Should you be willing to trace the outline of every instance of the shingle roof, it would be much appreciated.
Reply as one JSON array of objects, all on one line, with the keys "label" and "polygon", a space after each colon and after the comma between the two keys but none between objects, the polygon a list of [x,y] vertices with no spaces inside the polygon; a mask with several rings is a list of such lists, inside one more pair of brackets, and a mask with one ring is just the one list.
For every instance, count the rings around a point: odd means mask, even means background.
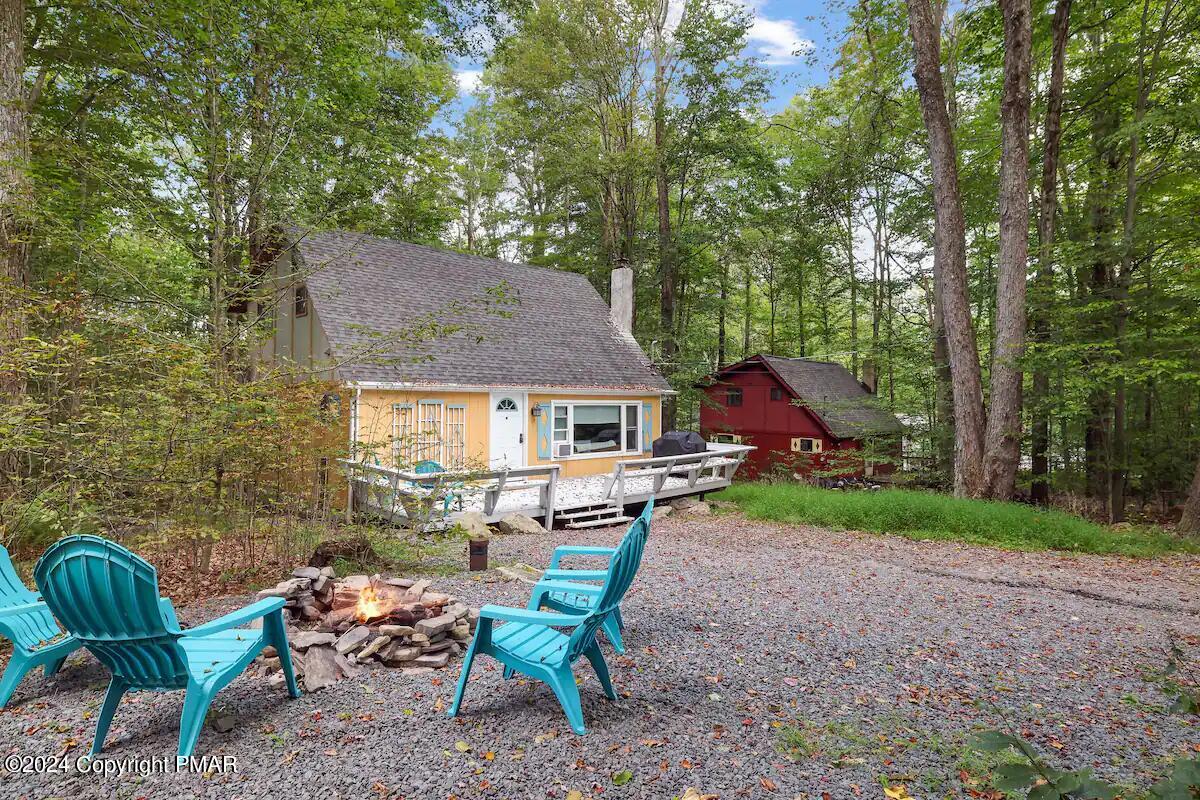
[{"label": "shingle roof", "polygon": [[819,414],[833,433],[840,438],[854,438],[866,435],[893,434],[901,433],[905,427],[893,414],[881,407],[875,397],[840,363],[763,355],[758,357],[778,374],[804,405]]},{"label": "shingle roof", "polygon": [[[669,390],[669,384],[653,367],[633,338],[619,333],[611,323],[607,305],[584,276],[437,249],[359,233],[334,231],[302,234],[295,232],[298,265],[337,362],[339,376],[346,380],[396,383]],[[437,336],[414,336],[414,330],[431,323],[456,329]]]}]

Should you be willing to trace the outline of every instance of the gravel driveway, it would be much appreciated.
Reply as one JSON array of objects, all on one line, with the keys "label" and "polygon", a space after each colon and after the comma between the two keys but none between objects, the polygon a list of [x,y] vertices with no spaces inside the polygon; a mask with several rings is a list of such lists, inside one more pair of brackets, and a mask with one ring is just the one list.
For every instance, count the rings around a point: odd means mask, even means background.
[{"label": "gravel driveway", "polygon": [[[1162,769],[1163,758],[1200,745],[1200,725],[1165,712],[1165,695],[1146,677],[1165,663],[1172,635],[1194,657],[1200,643],[1197,559],[1153,561],[1019,554],[750,522],[738,516],[674,517],[655,523],[641,572],[625,604],[629,654],[608,659],[621,699],[608,702],[586,663],[577,668],[589,734],[574,736],[546,686],[502,679],[494,662],[480,658],[459,720],[444,716],[458,668],[416,677],[380,668],[293,702],[263,679],[242,676],[216,702],[237,718],[232,733],[204,730],[197,754],[237,757],[237,772],[105,778],[75,774],[4,774],[3,797],[517,798],[674,797],[690,786],[725,797],[883,798],[882,781],[901,782],[915,798],[959,797],[987,768],[962,746],[965,733],[1005,718],[1045,753],[1124,784],[1143,785]],[[41,756],[86,753],[107,678],[104,670],[87,655],[51,681],[28,677],[0,721],[3,753]],[[117,713],[105,753],[110,760],[174,754],[181,694],[131,694]],[[612,544],[620,529],[496,540],[492,559],[544,565],[554,543]],[[489,577],[436,578],[435,586],[474,603],[524,604],[529,587]],[[199,622],[241,602],[235,598],[184,611],[185,621]]]}]

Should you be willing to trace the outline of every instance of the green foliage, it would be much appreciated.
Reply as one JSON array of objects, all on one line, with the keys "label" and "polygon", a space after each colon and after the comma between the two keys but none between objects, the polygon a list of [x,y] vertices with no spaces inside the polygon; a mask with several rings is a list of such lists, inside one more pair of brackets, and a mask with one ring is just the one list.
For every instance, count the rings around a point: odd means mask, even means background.
[{"label": "green foliage", "polygon": [[835,529],[895,534],[916,539],[955,540],[1016,550],[1061,550],[1085,553],[1100,553],[1147,557],[1172,552],[1200,552],[1200,544],[1152,530],[1112,530],[1063,512],[1046,511],[1022,504],[960,499],[930,492],[894,489],[874,491],[835,491],[798,484],[739,483],[715,496],[736,502],[750,518],[823,526]]}]

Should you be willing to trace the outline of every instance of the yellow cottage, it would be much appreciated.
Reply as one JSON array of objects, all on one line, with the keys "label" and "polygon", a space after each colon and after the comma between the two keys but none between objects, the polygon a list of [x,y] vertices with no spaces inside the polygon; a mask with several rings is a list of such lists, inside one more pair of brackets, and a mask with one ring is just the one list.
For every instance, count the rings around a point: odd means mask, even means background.
[{"label": "yellow cottage", "polygon": [[346,386],[350,409],[350,451],[358,458],[401,470],[428,461],[446,469],[498,470],[558,463],[560,478],[612,473],[616,462],[649,455],[652,441],[661,433],[661,398],[672,391],[632,337],[632,270],[613,272],[613,311],[583,275],[457,253],[363,234],[343,232],[297,233],[276,263],[275,281],[278,297],[274,335],[262,355],[270,361],[288,361]]}]

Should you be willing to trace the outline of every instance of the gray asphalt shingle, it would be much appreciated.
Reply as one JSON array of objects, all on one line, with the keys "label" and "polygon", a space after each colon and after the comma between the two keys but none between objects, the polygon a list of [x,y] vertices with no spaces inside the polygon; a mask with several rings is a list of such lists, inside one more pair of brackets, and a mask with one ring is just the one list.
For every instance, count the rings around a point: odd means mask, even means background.
[{"label": "gray asphalt shingle", "polygon": [[843,438],[853,438],[873,434],[900,434],[904,429],[903,424],[891,413],[881,406],[876,398],[866,390],[848,369],[837,363],[763,355],[762,360],[775,370],[804,404],[819,414],[836,436]]},{"label": "gray asphalt shingle", "polygon": [[583,275],[452,252],[359,233],[332,231],[297,235],[297,265],[306,281],[312,303],[322,324],[343,380],[397,383],[664,390],[671,388],[633,339],[619,333],[609,319],[609,307]]}]

